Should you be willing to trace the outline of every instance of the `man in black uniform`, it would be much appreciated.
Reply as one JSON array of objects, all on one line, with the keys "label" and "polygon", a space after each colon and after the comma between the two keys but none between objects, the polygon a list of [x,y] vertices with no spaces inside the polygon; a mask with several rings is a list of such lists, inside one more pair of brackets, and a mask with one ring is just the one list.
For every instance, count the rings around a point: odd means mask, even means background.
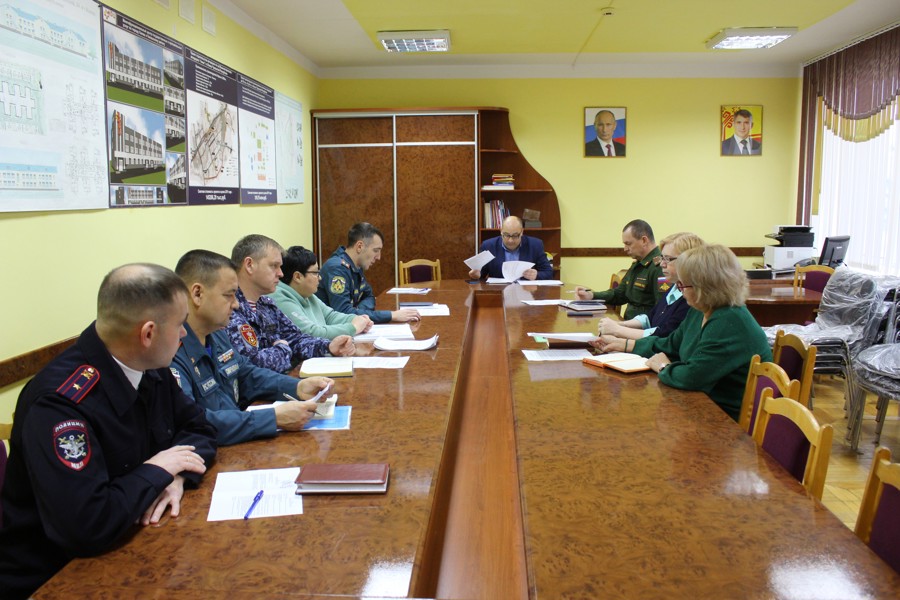
[{"label": "man in black uniform", "polygon": [[168,368],[185,332],[183,325],[187,316],[187,291],[181,279],[167,268],[148,264],[132,264],[113,270],[103,279],[98,296],[97,320],[81,334],[77,342],[39,372],[19,394],[10,443],[11,450],[2,493],[3,524],[0,528],[0,597],[26,598],[74,557],[100,555],[134,531],[135,524],[158,524],[168,508],[177,518],[185,484],[195,485],[216,455],[216,431],[206,420],[202,408],[184,395]]}]

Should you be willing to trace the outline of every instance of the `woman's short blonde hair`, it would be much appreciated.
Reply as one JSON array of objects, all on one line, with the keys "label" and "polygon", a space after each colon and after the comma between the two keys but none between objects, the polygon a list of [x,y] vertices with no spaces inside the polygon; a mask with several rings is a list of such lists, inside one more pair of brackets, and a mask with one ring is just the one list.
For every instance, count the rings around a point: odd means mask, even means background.
[{"label": "woman's short blonde hair", "polygon": [[696,309],[709,310],[727,306],[743,306],[748,293],[747,277],[737,258],[731,250],[723,245],[714,244],[700,246],[689,250],[680,255],[676,264],[676,270],[680,280],[693,287]]},{"label": "woman's short blonde hair", "polygon": [[690,249],[698,247],[705,244],[704,240],[695,234],[690,232],[680,232],[669,235],[660,242],[659,246],[660,250],[666,245],[672,245],[674,249],[679,255]]}]

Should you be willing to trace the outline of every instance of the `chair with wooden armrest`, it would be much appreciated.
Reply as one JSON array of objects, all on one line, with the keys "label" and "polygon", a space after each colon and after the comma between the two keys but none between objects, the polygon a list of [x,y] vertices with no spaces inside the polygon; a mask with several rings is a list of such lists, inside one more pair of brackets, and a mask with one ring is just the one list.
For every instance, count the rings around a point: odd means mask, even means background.
[{"label": "chair with wooden armrest", "polygon": [[405,262],[399,261],[399,274],[400,286],[404,286],[412,283],[417,283],[431,281],[435,281],[439,282],[441,279],[441,268],[439,259],[433,261],[425,259],[416,259]]},{"label": "chair with wooden armrest", "polygon": [[776,335],[773,347],[773,362],[781,367],[790,379],[797,379],[800,384],[799,395],[790,395],[811,409],[813,408],[812,389],[812,384],[816,358],[816,346],[811,344],[807,345],[801,338],[793,334],[785,334],[783,330],[779,330]]},{"label": "chair with wooden armrest", "polygon": [[799,266],[795,268],[793,283],[793,288],[796,290],[801,288],[816,291],[821,293],[824,289],[828,281],[835,271],[835,269],[828,266],[820,265],[810,265],[808,266]]},{"label": "chair with wooden armrest", "polygon": [[752,437],[757,416],[759,404],[763,390],[768,389],[773,390],[773,397],[797,397],[801,386],[799,381],[791,379],[780,366],[772,362],[761,362],[759,355],[755,355],[751,358],[745,390],[739,414],[739,425]]},{"label": "chair with wooden armrest", "polygon": [[[620,285],[627,271],[624,269],[616,273],[612,274],[610,282],[609,289],[615,289]],[[607,312],[615,314],[621,319],[623,313],[624,305],[617,305],[607,304]]]},{"label": "chair with wooden armrest", "polygon": [[830,424],[820,425],[811,411],[795,399],[789,398],[774,398],[772,390],[766,387],[762,393],[753,437],[759,446],[778,462],[805,487],[808,493],[816,499],[821,500],[832,445],[833,429]]},{"label": "chair with wooden armrest", "polygon": [[855,529],[855,534],[896,571],[900,572],[900,464],[891,462],[891,450],[881,446],[875,452],[867,483],[864,490]]}]

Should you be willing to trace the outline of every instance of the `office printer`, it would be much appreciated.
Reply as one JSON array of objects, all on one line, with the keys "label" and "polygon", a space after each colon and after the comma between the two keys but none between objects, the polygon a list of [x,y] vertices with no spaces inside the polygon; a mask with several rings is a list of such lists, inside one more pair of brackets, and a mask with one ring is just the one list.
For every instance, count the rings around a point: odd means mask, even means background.
[{"label": "office printer", "polygon": [[795,225],[781,225],[775,227],[773,232],[765,235],[767,237],[776,240],[778,244],[764,247],[764,264],[774,270],[793,269],[795,263],[815,258],[818,254],[813,246],[814,236],[811,226]]}]

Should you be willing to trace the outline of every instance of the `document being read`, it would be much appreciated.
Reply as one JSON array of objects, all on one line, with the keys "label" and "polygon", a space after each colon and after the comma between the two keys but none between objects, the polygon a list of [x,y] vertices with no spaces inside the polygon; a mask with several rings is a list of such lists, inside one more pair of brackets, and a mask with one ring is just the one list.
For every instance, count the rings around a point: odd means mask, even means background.
[{"label": "document being read", "polygon": [[463,261],[471,270],[476,270],[480,271],[486,264],[493,260],[494,256],[490,251],[486,250]]},{"label": "document being read", "polygon": [[507,261],[502,264],[502,278],[497,278],[489,277],[486,281],[486,283],[512,283],[520,279],[526,270],[531,269],[534,265],[534,263],[525,261]]},{"label": "document being read", "polygon": [[414,335],[410,326],[408,323],[390,324],[376,324],[372,326],[368,332],[354,335],[354,342],[368,342],[373,341],[379,338],[404,339],[414,339]]},{"label": "document being read", "polygon": [[249,519],[303,514],[302,497],[295,494],[296,486],[295,482],[300,470],[299,466],[287,468],[224,472],[218,474],[213,492],[207,521],[242,520],[250,508],[258,492],[263,491],[263,495],[250,514]]}]

